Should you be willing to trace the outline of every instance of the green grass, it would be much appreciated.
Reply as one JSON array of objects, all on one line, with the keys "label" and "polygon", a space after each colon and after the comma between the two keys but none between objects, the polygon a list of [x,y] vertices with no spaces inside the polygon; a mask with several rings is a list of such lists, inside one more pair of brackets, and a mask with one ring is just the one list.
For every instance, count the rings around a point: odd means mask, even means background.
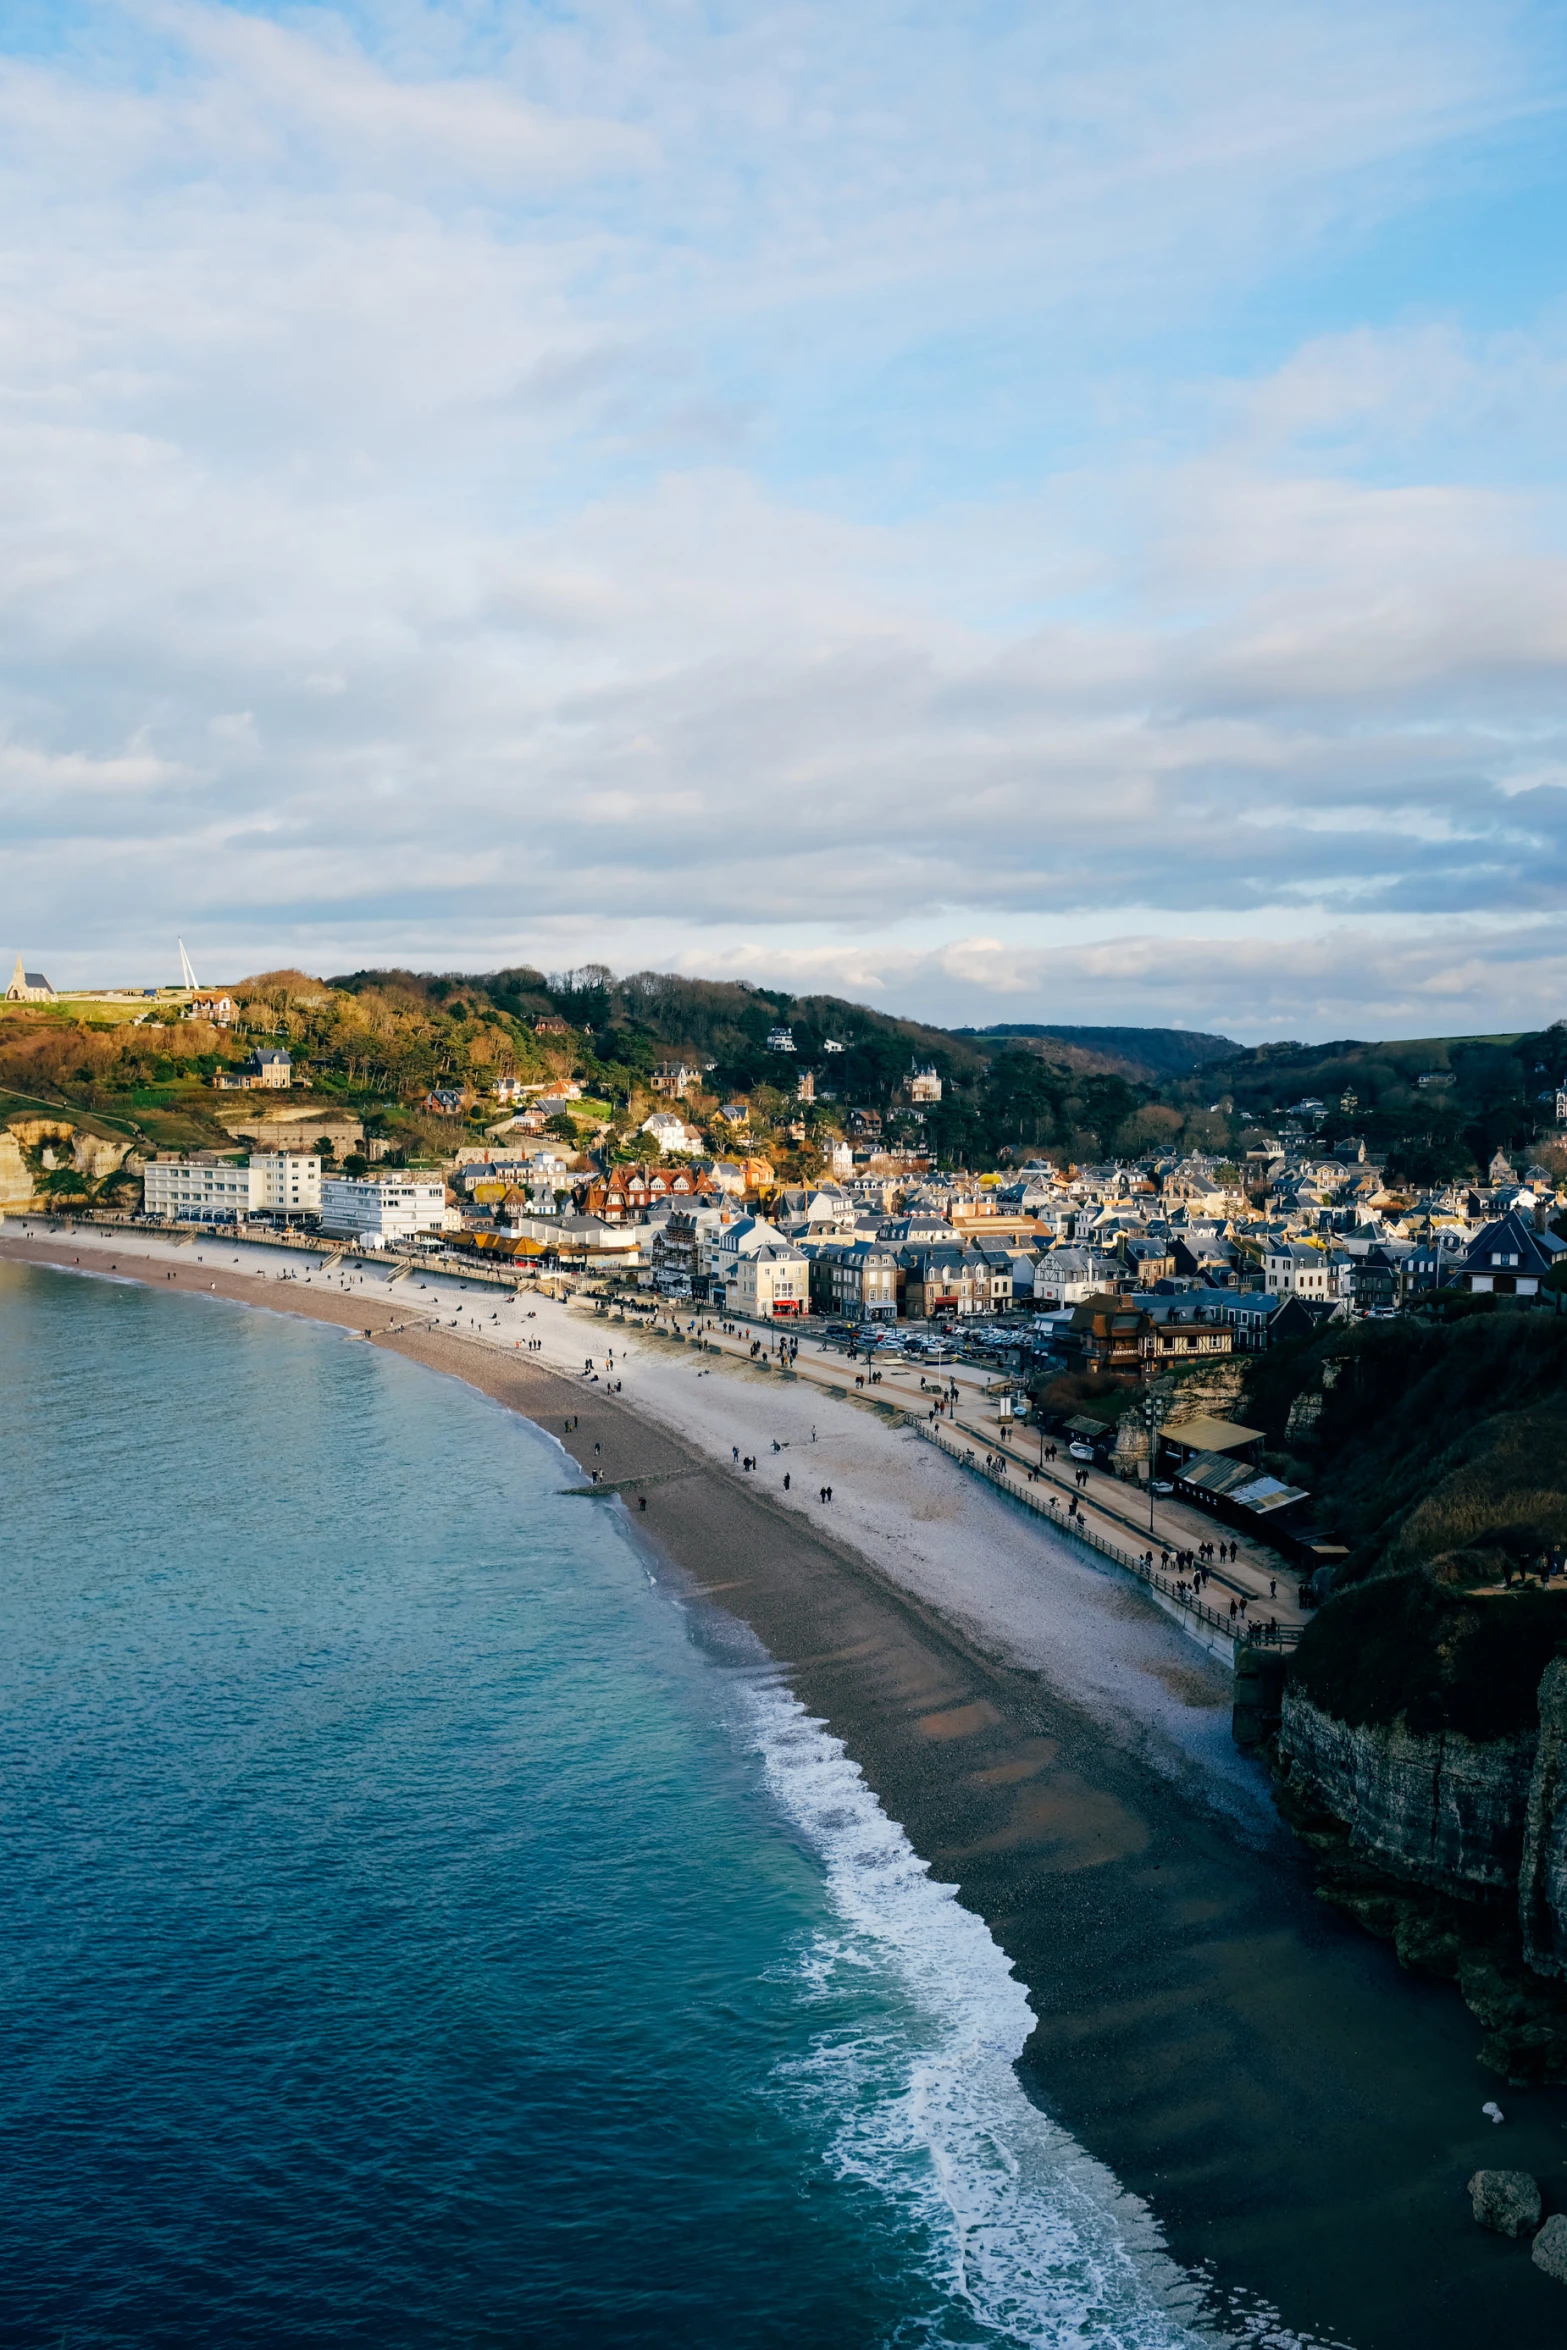
[{"label": "green grass", "polygon": [[71,1102],[46,1101],[0,1085],[0,1120],[8,1120],[13,1116],[40,1115],[68,1122],[90,1133],[96,1132],[104,1139],[118,1139],[121,1135],[135,1138],[136,1128],[134,1121],[101,1111],[84,1111]]}]

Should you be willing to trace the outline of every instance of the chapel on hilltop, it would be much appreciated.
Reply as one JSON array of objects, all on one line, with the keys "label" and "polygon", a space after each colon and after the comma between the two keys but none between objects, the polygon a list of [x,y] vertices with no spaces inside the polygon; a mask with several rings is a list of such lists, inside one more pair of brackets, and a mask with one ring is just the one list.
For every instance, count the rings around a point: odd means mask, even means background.
[{"label": "chapel on hilltop", "polygon": [[43,973],[24,971],[22,956],[18,954],[14,974],[6,991],[5,1000],[19,1002],[51,1002],[55,1000],[55,992]]}]

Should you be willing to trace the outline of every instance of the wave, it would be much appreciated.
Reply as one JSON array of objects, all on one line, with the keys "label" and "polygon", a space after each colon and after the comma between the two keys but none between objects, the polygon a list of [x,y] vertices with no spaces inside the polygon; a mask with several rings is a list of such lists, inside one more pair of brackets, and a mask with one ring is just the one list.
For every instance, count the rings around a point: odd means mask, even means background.
[{"label": "wave", "polygon": [[771,1795],[821,1859],[833,1919],[792,1962],[804,2000],[822,2011],[808,2052],[776,2067],[778,2092],[809,2107],[835,2173],[895,2199],[925,2245],[929,2305],[893,2337],[900,2344],[1114,2345],[1116,2350],[1184,2350],[1218,2341],[1282,2344],[1299,2341],[1261,2301],[1224,2302],[1171,2258],[1152,2213],[1026,2096],[1014,2068],[1035,2021],[1027,1992],[981,1918],[960,1905],[954,1888],[934,1881],[900,1826],[888,1817],[841,1744],[778,1680],[758,1676],[742,1683],[749,1728]]}]

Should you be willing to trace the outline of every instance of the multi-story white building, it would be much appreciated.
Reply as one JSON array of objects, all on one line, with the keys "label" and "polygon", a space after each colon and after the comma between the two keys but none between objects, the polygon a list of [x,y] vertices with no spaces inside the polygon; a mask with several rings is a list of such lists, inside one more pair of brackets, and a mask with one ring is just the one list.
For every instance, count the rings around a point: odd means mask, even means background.
[{"label": "multi-story white building", "polygon": [[257,1213],[300,1217],[317,1215],[321,1206],[320,1158],[294,1153],[253,1154],[248,1162],[225,1159],[212,1152],[180,1156],[161,1156],[148,1164],[144,1174],[144,1213],[153,1218],[207,1222],[235,1222]]},{"label": "multi-story white building", "polygon": [[[384,1246],[446,1228],[445,1188],[441,1180],[389,1173],[375,1178],[326,1177],[321,1183],[321,1224],[325,1233],[371,1246]],[[453,1222],[460,1224],[460,1217],[453,1210]]]},{"label": "multi-story white building", "polygon": [[250,1171],[248,1165],[220,1158],[216,1154],[200,1153],[178,1158],[158,1158],[148,1163],[144,1173],[144,1213],[158,1219],[207,1223],[234,1223],[248,1216],[250,1205]]},{"label": "multi-story white building", "polygon": [[249,1164],[250,1180],[249,1212],[266,1213],[288,1217],[318,1216],[321,1206],[321,1159],[315,1155],[288,1153],[252,1153]]}]

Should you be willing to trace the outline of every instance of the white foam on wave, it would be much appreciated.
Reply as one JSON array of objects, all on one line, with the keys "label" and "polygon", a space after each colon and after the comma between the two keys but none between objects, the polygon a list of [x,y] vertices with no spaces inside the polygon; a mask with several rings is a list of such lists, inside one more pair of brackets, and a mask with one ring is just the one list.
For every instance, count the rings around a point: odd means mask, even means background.
[{"label": "white foam on wave", "polygon": [[895,2335],[897,2342],[962,2340],[1025,2345],[1110,2344],[1117,2350],[1175,2350],[1223,2339],[1285,2343],[1293,2337],[1261,2303],[1220,2313],[1204,2287],[1171,2259],[1152,2213],[1026,2096],[1014,2068],[1035,2021],[1026,1990],[982,1920],[959,1903],[954,1888],[934,1881],[900,1826],[889,1818],[842,1746],[776,1678],[744,1681],[749,1724],[771,1794],[821,1858],[837,1927],[819,1932],[794,1966],[803,1996],[822,2010],[809,2054],[778,2066],[780,2092],[810,2109],[838,2175],[866,2182],[901,2205],[930,2247],[931,2273],[959,2327],[951,2332],[938,2309]]}]

